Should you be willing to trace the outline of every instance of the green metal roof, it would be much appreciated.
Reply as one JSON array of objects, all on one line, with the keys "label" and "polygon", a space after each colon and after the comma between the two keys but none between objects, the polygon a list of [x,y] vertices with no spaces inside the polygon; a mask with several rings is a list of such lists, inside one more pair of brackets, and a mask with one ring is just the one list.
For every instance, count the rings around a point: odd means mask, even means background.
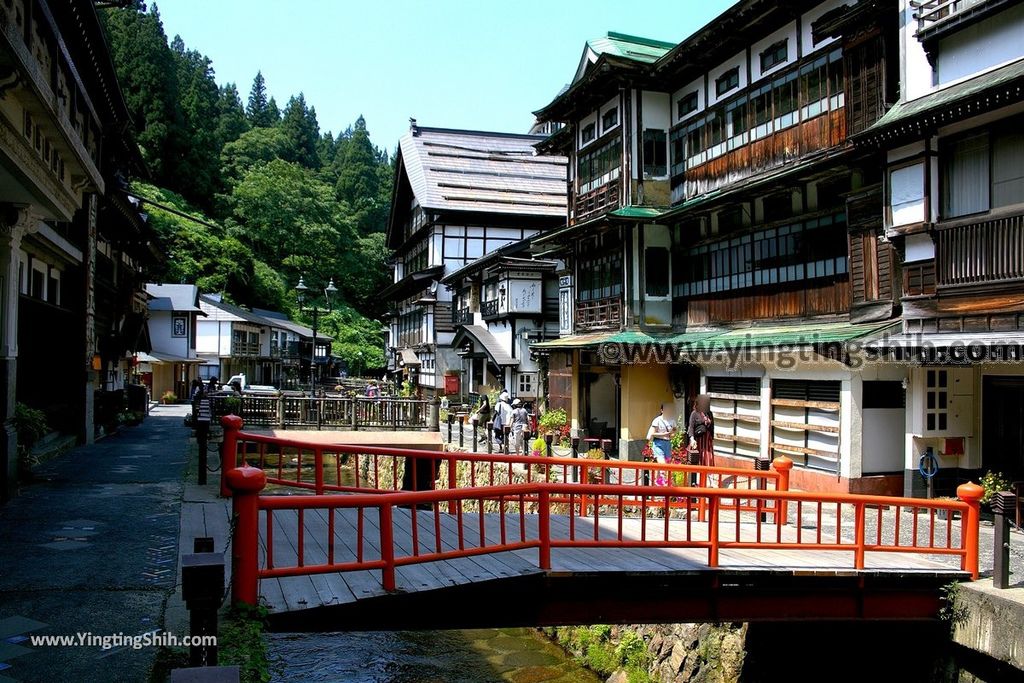
[{"label": "green metal roof", "polygon": [[717,350],[742,347],[757,348],[836,343],[845,343],[899,326],[900,321],[891,321],[864,323],[808,323],[732,329],[695,330],[673,334],[650,334],[636,330],[613,331],[570,336],[531,345],[535,349],[565,349],[598,348],[605,343],[631,345],[650,344],[688,348],[698,351]]},{"label": "green metal roof", "polygon": [[667,208],[660,207],[626,206],[610,212],[610,215],[618,217],[629,218],[655,219],[666,213]]},{"label": "green metal roof", "polygon": [[854,137],[863,138],[871,138],[904,125],[910,125],[931,114],[960,105],[964,110],[956,113],[959,118],[964,118],[981,113],[983,108],[994,108],[990,105],[1006,106],[1010,101],[998,102],[990,102],[986,101],[978,106],[971,106],[971,100],[993,89],[1024,77],[1024,58],[1012,63],[959,83],[946,87],[914,100],[899,102],[869,128]]},{"label": "green metal roof", "polygon": [[588,46],[598,54],[610,54],[646,63],[652,63],[675,47],[675,43],[655,40],[614,32],[608,32],[605,36],[588,41]]}]

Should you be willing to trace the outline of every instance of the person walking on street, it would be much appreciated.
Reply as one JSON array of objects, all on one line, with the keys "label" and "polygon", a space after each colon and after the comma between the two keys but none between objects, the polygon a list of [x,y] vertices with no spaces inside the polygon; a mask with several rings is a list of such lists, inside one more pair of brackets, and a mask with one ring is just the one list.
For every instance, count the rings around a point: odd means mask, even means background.
[{"label": "person walking on street", "polygon": [[512,412],[511,416],[512,424],[512,442],[509,451],[522,455],[525,435],[529,432],[529,426],[528,424],[529,416],[528,412],[522,404],[521,400],[517,398],[512,401]]}]

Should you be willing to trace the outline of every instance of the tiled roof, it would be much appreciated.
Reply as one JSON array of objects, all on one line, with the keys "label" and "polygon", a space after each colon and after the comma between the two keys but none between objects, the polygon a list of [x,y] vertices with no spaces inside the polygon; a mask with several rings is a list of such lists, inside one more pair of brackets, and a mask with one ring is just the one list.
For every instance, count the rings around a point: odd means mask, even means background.
[{"label": "tiled roof", "polygon": [[186,284],[166,284],[146,283],[146,292],[152,299],[149,308],[153,310],[167,310],[180,312],[191,311],[201,311],[197,305],[198,291],[196,285]]},{"label": "tiled roof", "polygon": [[400,139],[401,161],[413,192],[420,205],[427,209],[467,211],[522,215],[563,216],[566,210],[565,157],[538,156],[533,148],[544,136],[508,134],[416,127]]}]

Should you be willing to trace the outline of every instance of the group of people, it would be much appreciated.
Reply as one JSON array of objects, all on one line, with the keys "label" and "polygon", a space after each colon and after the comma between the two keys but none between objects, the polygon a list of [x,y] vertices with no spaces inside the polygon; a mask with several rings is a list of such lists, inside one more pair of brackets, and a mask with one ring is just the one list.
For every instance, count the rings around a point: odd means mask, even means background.
[{"label": "group of people", "polygon": [[[711,466],[715,465],[713,448],[714,430],[714,417],[711,410],[711,398],[706,394],[700,394],[695,398],[694,407],[687,421],[685,434],[688,438],[688,452],[697,456],[690,461],[696,464]],[[663,404],[658,416],[653,419],[647,435],[654,459],[661,464],[667,462],[671,455],[673,437],[678,431],[674,404]]]},{"label": "group of people", "polygon": [[483,395],[476,413],[479,424],[485,424],[490,421],[493,412],[492,430],[494,439],[499,446],[504,446],[505,432],[505,426],[509,427],[509,442],[508,447],[510,452],[522,452],[524,440],[532,431],[530,420],[530,412],[526,404],[519,398],[512,399],[508,391],[504,390],[499,393],[497,401],[492,409],[488,395]]}]

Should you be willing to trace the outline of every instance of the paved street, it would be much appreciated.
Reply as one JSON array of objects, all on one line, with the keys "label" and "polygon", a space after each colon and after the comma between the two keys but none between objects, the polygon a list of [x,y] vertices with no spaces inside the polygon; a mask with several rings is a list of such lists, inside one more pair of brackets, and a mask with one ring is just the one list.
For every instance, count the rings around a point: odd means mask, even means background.
[{"label": "paved street", "polygon": [[166,606],[175,584],[180,506],[188,457],[188,430],[183,426],[184,406],[156,407],[142,425],[127,429],[92,446],[78,448],[36,469],[37,482],[22,488],[21,494],[0,510],[0,672],[0,681],[145,681],[158,649],[30,646],[28,635],[70,635],[89,632],[97,636],[116,634],[137,635],[163,627]]}]

